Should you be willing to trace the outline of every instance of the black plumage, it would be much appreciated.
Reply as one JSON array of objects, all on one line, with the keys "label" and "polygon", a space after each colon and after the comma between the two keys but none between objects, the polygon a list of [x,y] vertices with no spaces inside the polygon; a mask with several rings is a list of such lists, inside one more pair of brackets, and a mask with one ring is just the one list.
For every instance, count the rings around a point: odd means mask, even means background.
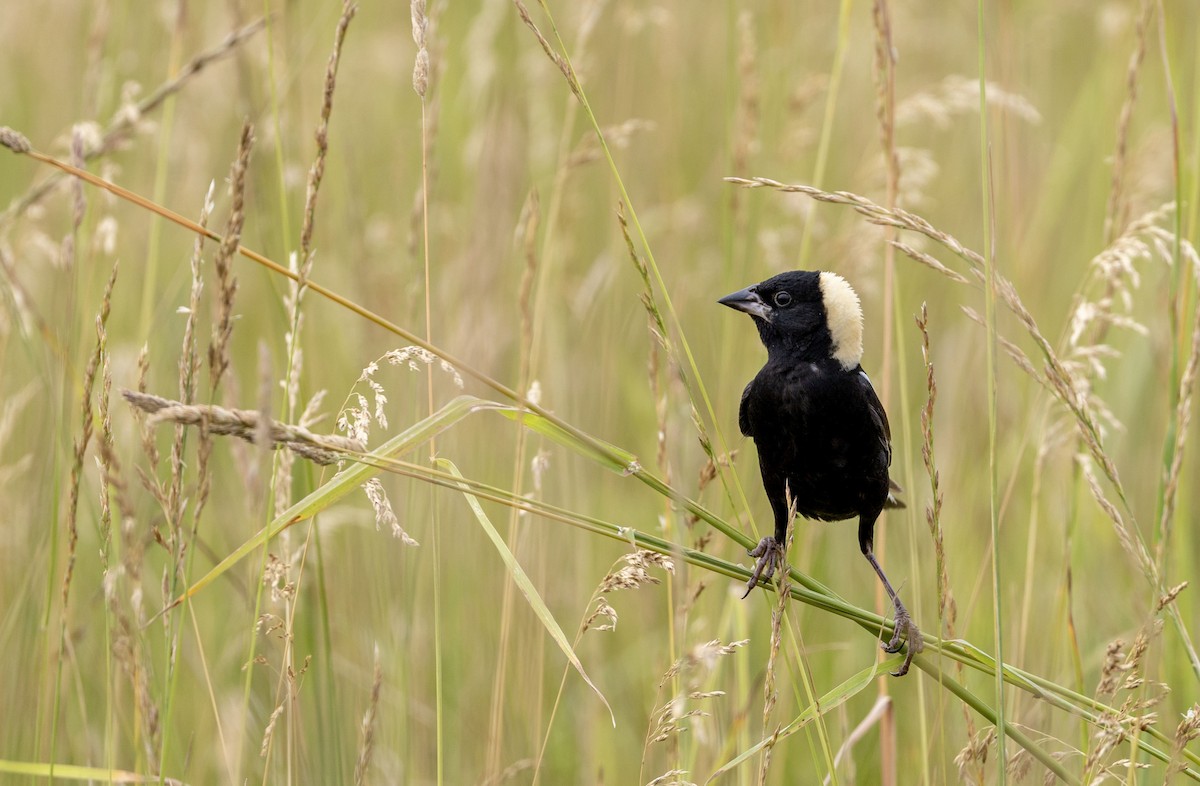
[{"label": "black plumage", "polygon": [[739,413],[740,431],[755,441],[764,487],[774,515],[774,534],[763,539],[750,554],[758,559],[746,594],[763,578],[770,579],[781,560],[788,524],[789,497],[799,516],[831,522],[858,517],[859,547],[880,578],[895,607],[895,635],[884,647],[894,653],[909,641],[909,653],[898,674],[906,673],[912,656],[921,646],[920,633],[871,551],[876,520],[885,507],[903,507],[891,492],[899,488],[890,480],[891,438],[887,415],[859,361],[862,353],[862,314],[857,295],[843,278],[827,271],[788,271],[721,299],[720,303],[751,315],[769,355],[766,363],[743,392]]}]

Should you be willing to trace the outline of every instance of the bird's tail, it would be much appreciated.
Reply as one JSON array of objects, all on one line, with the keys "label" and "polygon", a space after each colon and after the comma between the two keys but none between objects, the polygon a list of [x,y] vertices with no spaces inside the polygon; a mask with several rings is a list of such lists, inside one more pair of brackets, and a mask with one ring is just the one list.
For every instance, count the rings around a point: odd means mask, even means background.
[{"label": "bird's tail", "polygon": [[906,504],[895,495],[903,492],[903,490],[894,480],[889,479],[889,491],[884,506],[885,509],[902,509],[906,508]]}]

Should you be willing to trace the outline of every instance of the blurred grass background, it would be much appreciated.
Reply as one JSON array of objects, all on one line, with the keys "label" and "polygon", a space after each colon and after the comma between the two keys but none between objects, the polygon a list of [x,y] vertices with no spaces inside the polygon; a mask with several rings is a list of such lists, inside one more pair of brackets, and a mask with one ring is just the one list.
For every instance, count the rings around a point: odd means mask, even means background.
[{"label": "blurred grass background", "polygon": [[[641,285],[616,221],[618,190],[577,100],[509,2],[433,3],[428,46],[433,72],[424,107],[411,86],[415,47],[407,8],[364,3],[350,25],[340,63],[315,226],[312,279],[422,335],[426,298],[420,202],[423,145],[429,149],[428,224],[432,342],[515,389],[538,383],[542,405],[569,423],[618,446],[729,521],[769,526],[752,446],[736,434],[737,399],[764,357],[750,324],[716,305],[717,297],[789,267],[834,269],[864,298],[867,371],[886,394],[908,510],[886,518],[886,569],[927,634],[939,635],[937,584],[920,441],[926,377],[913,317],[926,301],[939,394],[935,422],[948,581],[958,605],[955,634],[993,652],[985,339],[960,306],[983,312],[982,295],[896,254],[893,344],[886,345],[885,234],[848,209],[795,195],[735,189],[723,176],[762,176],[886,200],[871,4],[554,2],[549,6],[637,213],[718,418],[704,429],[730,446],[751,510],[697,478],[705,464],[687,392],[660,350],[653,389]],[[5,261],[0,327],[0,500],[0,647],[7,677],[0,679],[0,760],[88,765],[205,782],[346,782],[358,776],[379,783],[531,783],[646,783],[670,770],[695,783],[760,739],[772,593],[737,600],[738,583],[679,563],[663,584],[610,595],[620,624],[580,638],[576,653],[615,711],[616,723],[573,671],[547,733],[566,661],[519,595],[504,601],[509,575],[459,493],[384,474],[388,496],[415,549],[376,529],[367,499],[355,495],[271,544],[296,592],[260,610],[291,621],[255,632],[262,559],[257,553],[204,591],[170,629],[155,621],[122,642],[105,587],[138,624],[162,607],[167,554],[150,536],[164,514],[137,476],[150,470],[130,408],[112,401],[115,450],[144,552],[140,613],[118,561],[103,575],[99,472],[90,453],[83,464],[77,554],[65,614],[66,512],[81,393],[105,279],[120,260],[107,329],[113,386],[136,387],[138,351],[148,347],[150,391],[175,398],[193,235],[88,186],[80,227],[73,231],[74,189],[65,183],[32,205],[19,201],[52,173],[24,157],[0,155],[0,245]],[[1197,238],[1197,157],[1200,152],[1200,13],[1193,2],[987,3],[985,25],[996,259],[1053,345],[1064,348],[1079,304],[1109,299],[1139,330],[1115,326],[1073,360],[1104,363],[1091,392],[1115,416],[1104,437],[1143,535],[1154,550],[1172,406],[1191,345],[1196,270],[1170,262]],[[244,118],[255,124],[242,243],[282,263],[298,248],[306,180],[339,3],[127,2],[12,4],[0,29],[0,119],[44,151],[68,160],[73,133],[86,143],[194,57],[268,11],[268,26],[224,51],[87,168],[192,218],[214,180],[217,232],[230,208],[225,180]],[[1168,738],[1200,693],[1176,629],[1153,634],[1156,597],[1084,482],[1075,456],[1083,451],[1065,408],[1001,354],[998,360],[998,459],[1005,660],[1091,697],[1098,690],[1110,642],[1150,631],[1148,649],[1131,671],[1147,681],[1108,698],[1137,715],[1153,712]],[[983,253],[976,8],[917,2],[891,8],[900,205]],[[960,754],[988,724],[921,671],[869,686],[822,718],[831,747],[854,744],[834,768],[814,724],[776,745],[766,783],[995,782],[1005,776],[994,755]],[[438,439],[436,449],[472,478],[692,546],[709,531],[637,483],[490,415],[476,414]],[[593,591],[629,546],[484,503],[569,638],[588,612]],[[778,724],[807,707],[804,679],[822,696],[878,659],[874,641],[844,619],[792,603],[780,662]],[[238,258],[232,370],[216,403],[256,409],[264,374],[277,381],[287,369],[285,281]],[[300,404],[326,389],[324,432],[365,365],[404,342],[310,292],[304,302]],[[270,520],[269,465],[249,449],[217,441],[191,578],[201,575]],[[1086,764],[1102,743],[1095,727],[1009,689],[1007,713],[1072,773],[1160,783],[1167,768],[1127,769],[1128,742]],[[853,604],[875,609],[877,585],[848,525],[799,524],[791,560]],[[449,373],[383,367],[391,433],[427,416],[426,374],[439,405],[458,393]],[[1129,223],[1182,195],[1182,211],[1162,214],[1131,279],[1106,290],[1091,262]],[[1162,574],[1165,587],[1193,579],[1200,549],[1192,531],[1198,465],[1187,453]],[[654,712],[690,690],[726,693],[677,703],[686,731],[646,744]],[[671,665],[713,639],[750,643],[660,684]],[[1025,329],[1002,308],[997,330],[1041,364]],[[1119,133],[1133,54],[1143,48],[1127,132]],[[323,476],[299,461],[293,499],[313,490]],[[892,706],[859,737],[850,735],[886,691]],[[1200,622],[1191,587],[1175,601],[1188,630]],[[729,561],[748,561],[718,533],[703,548]],[[994,705],[992,678],[968,672],[965,683]],[[759,783],[757,757],[722,779]],[[206,267],[201,352],[215,285]],[[1127,146],[1113,213],[1114,152]],[[928,242],[920,247],[961,272],[961,263]],[[168,684],[168,642],[177,641],[177,672]],[[1027,764],[1009,742],[1011,776]],[[536,6],[531,17],[550,36],[551,23]],[[668,467],[655,460],[661,431]],[[165,458],[172,434],[156,433]]]}]

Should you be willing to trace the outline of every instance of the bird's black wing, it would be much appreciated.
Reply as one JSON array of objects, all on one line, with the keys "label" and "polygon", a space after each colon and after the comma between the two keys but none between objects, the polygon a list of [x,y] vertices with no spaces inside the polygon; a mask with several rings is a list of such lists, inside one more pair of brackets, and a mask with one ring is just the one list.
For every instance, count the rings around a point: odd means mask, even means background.
[{"label": "bird's black wing", "polygon": [[891,463],[891,440],[890,427],[885,410],[876,393],[866,373],[860,367],[856,376],[867,403],[870,414],[880,438],[880,447],[884,457],[884,466],[889,467]]},{"label": "bird's black wing", "polygon": [[743,436],[752,437],[752,430],[750,412],[750,403],[751,391],[754,385],[753,379],[745,388],[742,394],[740,402],[738,420],[739,428]]}]

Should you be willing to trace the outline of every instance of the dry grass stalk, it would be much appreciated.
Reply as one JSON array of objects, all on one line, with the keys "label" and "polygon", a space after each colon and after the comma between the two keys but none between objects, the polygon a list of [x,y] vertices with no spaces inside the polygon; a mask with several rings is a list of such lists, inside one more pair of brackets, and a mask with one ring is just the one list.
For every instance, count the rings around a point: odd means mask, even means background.
[{"label": "dry grass stalk", "polygon": [[[284,307],[289,316],[289,328],[285,336],[286,369],[283,381],[285,418],[294,418],[298,407],[300,380],[303,362],[300,338],[303,326],[302,302],[314,260],[312,244],[317,200],[324,173],[328,149],[328,132],[342,48],[348,27],[357,10],[357,5],[345,0],[335,31],[334,44],[328,59],[324,80],[320,116],[314,135],[317,149],[308,174],[299,252],[289,255],[289,267],[297,276],[296,280],[289,280],[287,292],[283,297]],[[291,501],[293,456],[290,450],[277,454],[273,475],[275,513],[285,510]],[[300,426],[308,425],[301,416]]]},{"label": "dry grass stalk", "polygon": [[[261,18],[230,33],[219,43],[195,56],[170,79],[160,85],[140,101],[135,103],[128,95],[107,126],[83,151],[83,161],[89,161],[120,149],[143,124],[143,117],[155,111],[171,96],[177,93],[197,75],[210,65],[229,56],[243,43],[266,26],[266,18]],[[0,214],[0,225],[13,221],[39,202],[60,183],[65,175],[61,173],[53,173],[41,183],[34,187]],[[8,129],[0,128],[0,143],[19,153],[28,153],[32,148],[24,137]],[[15,137],[6,135],[6,130]]]},{"label": "dry grass stalk", "polygon": [[547,57],[553,62],[563,75],[573,93],[580,102],[584,103],[582,91],[577,78],[568,60],[554,48],[542,33],[532,19],[527,8],[521,0],[513,0],[522,21],[531,31],[537,39]]},{"label": "dry grass stalk", "polygon": [[778,699],[778,692],[776,684],[778,656],[782,641],[783,623],[790,594],[790,568],[787,564],[786,557],[794,541],[796,505],[789,488],[785,488],[788,505],[788,522],[783,553],[785,555],[777,571],[778,581],[778,598],[772,612],[769,651],[764,680],[764,702],[762,718],[763,735],[770,734],[762,752],[758,774],[758,784],[765,784],[773,752],[780,730],[780,726],[769,732],[772,714]]},{"label": "dry grass stalk", "polygon": [[374,648],[374,656],[373,679],[369,702],[360,726],[361,740],[354,773],[354,780],[355,786],[365,786],[368,782],[368,772],[370,767],[374,744],[376,719],[383,679],[380,648],[377,643]]},{"label": "dry grass stalk", "polygon": [[1138,96],[1138,79],[1146,51],[1147,31],[1152,20],[1156,3],[1151,0],[1142,0],[1136,24],[1134,49],[1130,56],[1126,73],[1126,97],[1120,111],[1117,127],[1116,140],[1112,163],[1112,177],[1106,212],[1104,232],[1106,240],[1110,242],[1122,229],[1127,220],[1129,206],[1125,198],[1124,183],[1129,131],[1133,112]]},{"label": "dry grass stalk", "polygon": [[[668,383],[673,379],[681,381],[687,388],[687,382],[680,373],[676,351],[670,338],[670,334],[656,300],[647,264],[637,251],[630,233],[623,203],[618,202],[616,213],[628,255],[638,274],[642,284],[642,291],[639,296],[647,315],[648,327],[651,337],[647,366],[656,415],[656,461],[668,485],[671,477],[668,458],[667,429],[666,421],[668,402],[665,386],[660,376],[660,347],[667,358],[666,374]],[[710,463],[714,460],[715,454],[702,422],[693,406],[693,421],[697,429],[701,443]]]},{"label": "dry grass stalk", "polygon": [[1114,525],[1114,530],[1121,546],[1146,576],[1151,577],[1157,586],[1158,580],[1158,570],[1139,533],[1134,530],[1135,523],[1127,522],[1115,505],[1106,497],[1092,468],[1092,463],[1087,455],[1081,454],[1077,458],[1090,491],[1098,504]]},{"label": "dry grass stalk", "polygon": [[534,318],[532,306],[538,267],[537,242],[538,232],[541,217],[539,196],[537,190],[532,190],[525,201],[518,222],[517,236],[525,262],[519,287],[518,306],[520,317],[521,353],[518,376],[522,389],[529,386],[531,351],[533,340]]},{"label": "dry grass stalk", "polygon": [[166,422],[206,427],[210,434],[236,437],[255,444],[257,431],[263,424],[267,425],[266,435],[272,449],[286,448],[305,458],[322,465],[332,464],[349,456],[365,452],[366,448],[360,441],[336,435],[318,435],[301,426],[286,424],[263,417],[259,411],[231,409],[213,405],[190,405],[153,395],[124,389],[121,394],[131,405],[150,415],[146,422],[151,426]]},{"label": "dry grass stalk", "polygon": [[960,284],[971,284],[970,280],[947,267],[934,257],[900,241],[890,241],[892,245],[915,261],[926,266]]},{"label": "dry grass stalk", "polygon": [[348,27],[357,10],[357,5],[348,0],[344,0],[341,15],[335,30],[334,46],[328,60],[324,83],[322,106],[320,117],[315,133],[317,152],[308,174],[303,224],[300,241],[300,281],[306,280],[311,269],[311,246],[317,197],[324,173],[328,146],[328,132],[338,68],[343,44]]},{"label": "dry grass stalk", "polygon": [[951,637],[955,635],[956,606],[949,584],[943,532],[940,516],[943,504],[943,497],[940,487],[940,474],[937,469],[934,448],[934,409],[938,393],[931,353],[928,325],[928,312],[926,304],[922,303],[920,314],[915,320],[922,337],[922,354],[926,369],[927,401],[921,412],[922,442],[922,458],[930,483],[931,501],[926,507],[926,519],[934,545],[936,564],[939,620],[944,620]]},{"label": "dry grass stalk", "polygon": [[80,409],[80,431],[74,443],[74,450],[69,482],[69,495],[66,513],[67,543],[67,561],[61,592],[64,636],[67,622],[67,603],[75,565],[78,536],[77,514],[84,458],[93,434],[94,420],[92,409],[92,398],[95,381],[105,340],[105,328],[111,309],[111,300],[119,266],[115,262],[103,292],[99,313],[96,318],[97,342],[84,371]]},{"label": "dry grass stalk", "polygon": [[107,331],[104,323],[97,323],[98,338],[97,347],[101,362],[101,387],[98,402],[100,429],[96,462],[101,476],[99,492],[101,513],[99,524],[101,564],[102,574],[106,579],[110,569],[111,528],[112,522],[110,489],[104,478],[108,474],[107,459],[113,454],[114,439],[110,414],[110,401],[112,385],[111,359],[107,343]]},{"label": "dry grass stalk", "polygon": [[[1191,349],[1180,381],[1175,416],[1175,432],[1170,461],[1164,481],[1163,501],[1159,527],[1161,537],[1157,546],[1157,561],[1161,566],[1167,545],[1171,540],[1177,496],[1187,438],[1190,428],[1193,398],[1197,377],[1200,372],[1200,308],[1196,308],[1193,318],[1193,328],[1191,336]],[[1191,261],[1196,281],[1200,281],[1200,260],[1195,258],[1195,249],[1188,245],[1192,257]]]},{"label": "dry grass stalk", "polygon": [[208,354],[210,370],[211,389],[214,394],[230,364],[229,347],[233,326],[233,304],[237,288],[237,281],[232,272],[232,260],[237,253],[245,218],[245,198],[246,176],[253,140],[253,127],[248,121],[243,124],[236,158],[230,172],[231,207],[222,241],[214,258],[217,287],[217,312]]},{"label": "dry grass stalk", "polygon": [[[191,281],[184,334],[178,365],[179,393],[181,402],[186,405],[194,404],[196,393],[196,376],[200,362],[196,346],[196,326],[203,289],[202,258],[205,238],[204,234],[196,234],[190,259]],[[166,515],[171,522],[181,522],[183,517],[183,489],[185,430],[183,424],[178,424],[175,430],[170,457],[171,479],[166,495]],[[214,205],[212,200],[215,184],[210,182],[198,219],[199,226],[206,227]]]}]

